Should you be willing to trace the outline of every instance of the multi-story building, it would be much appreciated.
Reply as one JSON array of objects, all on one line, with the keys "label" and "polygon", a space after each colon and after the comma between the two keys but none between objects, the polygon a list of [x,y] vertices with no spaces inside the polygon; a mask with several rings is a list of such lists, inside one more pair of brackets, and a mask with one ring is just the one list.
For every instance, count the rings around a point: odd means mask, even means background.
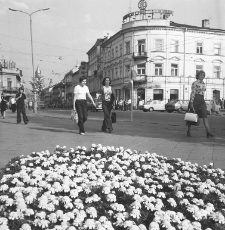
[{"label": "multi-story building", "polygon": [[[191,85],[195,78],[197,71],[202,70],[206,71],[206,99],[221,98],[225,98],[224,81],[225,76],[223,72],[225,68],[225,30],[209,28],[209,20],[202,20],[202,27],[180,24],[170,21],[168,17],[174,13],[168,10],[147,10],[140,5],[140,11],[132,12],[123,17],[122,29],[114,35],[99,44],[101,48],[98,54],[98,42],[88,51],[89,59],[89,65],[92,69],[97,70],[98,64],[97,56],[100,55],[99,59],[101,64],[98,72],[102,74],[96,78],[92,77],[96,83],[103,77],[109,76],[112,81],[112,86],[115,91],[117,99],[122,98],[126,99],[131,97],[131,88],[130,79],[133,78],[133,105],[136,106],[140,98],[146,101],[150,99],[158,99],[166,101],[173,99],[189,99],[191,91]],[[91,52],[96,53],[93,57],[93,62],[91,58]]]},{"label": "multi-story building", "polygon": [[94,98],[98,94],[101,88],[101,83],[103,76],[102,68],[104,63],[103,64],[101,52],[102,53],[103,52],[103,48],[101,48],[102,43],[108,39],[106,38],[99,38],[91,49],[87,52],[88,58],[88,86],[91,94]]},{"label": "multi-story building", "polygon": [[17,92],[18,94],[18,90],[21,85],[22,75],[22,71],[16,68],[16,66],[15,62],[11,62],[3,60],[0,60],[0,94],[4,93],[6,100],[9,100],[9,98],[16,95]]}]

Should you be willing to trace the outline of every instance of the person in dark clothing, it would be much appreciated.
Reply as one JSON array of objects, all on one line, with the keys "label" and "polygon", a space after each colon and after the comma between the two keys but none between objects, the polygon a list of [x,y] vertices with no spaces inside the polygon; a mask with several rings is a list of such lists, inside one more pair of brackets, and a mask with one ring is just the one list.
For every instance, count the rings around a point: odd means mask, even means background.
[{"label": "person in dark clothing", "polygon": [[21,87],[18,94],[16,94],[16,98],[15,98],[17,102],[17,124],[20,124],[21,122],[21,114],[22,112],[24,124],[27,124],[29,121],[26,115],[25,105],[26,95],[24,93],[24,89]]},{"label": "person in dark clothing", "polygon": [[110,85],[111,81],[110,78],[106,77],[105,77],[102,82],[103,87],[102,88],[102,107],[104,114],[104,118],[101,130],[104,132],[106,132],[107,129],[109,133],[111,133],[113,129],[112,126],[112,122],[110,116],[112,108],[113,110],[113,105],[115,98],[113,92],[112,94],[112,89]]},{"label": "person in dark clothing", "polygon": [[6,102],[5,97],[3,94],[1,97],[1,117],[2,115],[4,120],[5,118],[5,112],[7,108],[7,100]]}]

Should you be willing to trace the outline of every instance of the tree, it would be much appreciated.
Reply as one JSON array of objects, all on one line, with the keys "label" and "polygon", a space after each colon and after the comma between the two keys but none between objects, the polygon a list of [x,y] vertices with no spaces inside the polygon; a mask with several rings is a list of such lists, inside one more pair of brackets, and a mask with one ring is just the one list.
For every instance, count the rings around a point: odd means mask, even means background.
[{"label": "tree", "polygon": [[39,97],[42,91],[45,87],[44,82],[44,78],[45,77],[41,76],[41,72],[38,66],[37,69],[35,72],[35,76],[34,81],[30,81],[31,87],[32,85],[32,90],[36,92],[37,96]]}]

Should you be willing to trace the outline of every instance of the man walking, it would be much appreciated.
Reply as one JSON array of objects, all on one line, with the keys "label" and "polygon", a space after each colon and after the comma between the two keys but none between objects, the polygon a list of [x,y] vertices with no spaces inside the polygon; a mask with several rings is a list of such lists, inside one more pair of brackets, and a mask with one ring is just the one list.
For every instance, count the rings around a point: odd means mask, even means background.
[{"label": "man walking", "polygon": [[21,122],[21,114],[22,112],[24,124],[27,124],[29,121],[26,115],[25,105],[26,95],[24,94],[24,90],[21,86],[21,88],[19,88],[19,93],[17,94],[15,100],[16,98],[17,104],[17,124],[20,124]]}]

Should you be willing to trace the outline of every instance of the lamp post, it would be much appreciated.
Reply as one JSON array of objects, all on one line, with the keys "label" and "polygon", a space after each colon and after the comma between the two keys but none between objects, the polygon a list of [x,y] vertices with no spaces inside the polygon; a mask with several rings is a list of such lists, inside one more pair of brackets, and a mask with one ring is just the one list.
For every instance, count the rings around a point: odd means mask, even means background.
[{"label": "lamp post", "polygon": [[37,97],[35,89],[35,82],[34,65],[33,49],[33,45],[32,30],[32,16],[33,14],[38,12],[41,11],[45,11],[50,9],[51,8],[40,9],[31,13],[31,14],[28,13],[23,11],[10,8],[8,9],[15,12],[20,12],[26,14],[30,17],[30,28],[31,44],[31,49],[32,59],[32,63],[33,79],[33,87],[34,103],[33,112],[36,113],[37,113]]}]

